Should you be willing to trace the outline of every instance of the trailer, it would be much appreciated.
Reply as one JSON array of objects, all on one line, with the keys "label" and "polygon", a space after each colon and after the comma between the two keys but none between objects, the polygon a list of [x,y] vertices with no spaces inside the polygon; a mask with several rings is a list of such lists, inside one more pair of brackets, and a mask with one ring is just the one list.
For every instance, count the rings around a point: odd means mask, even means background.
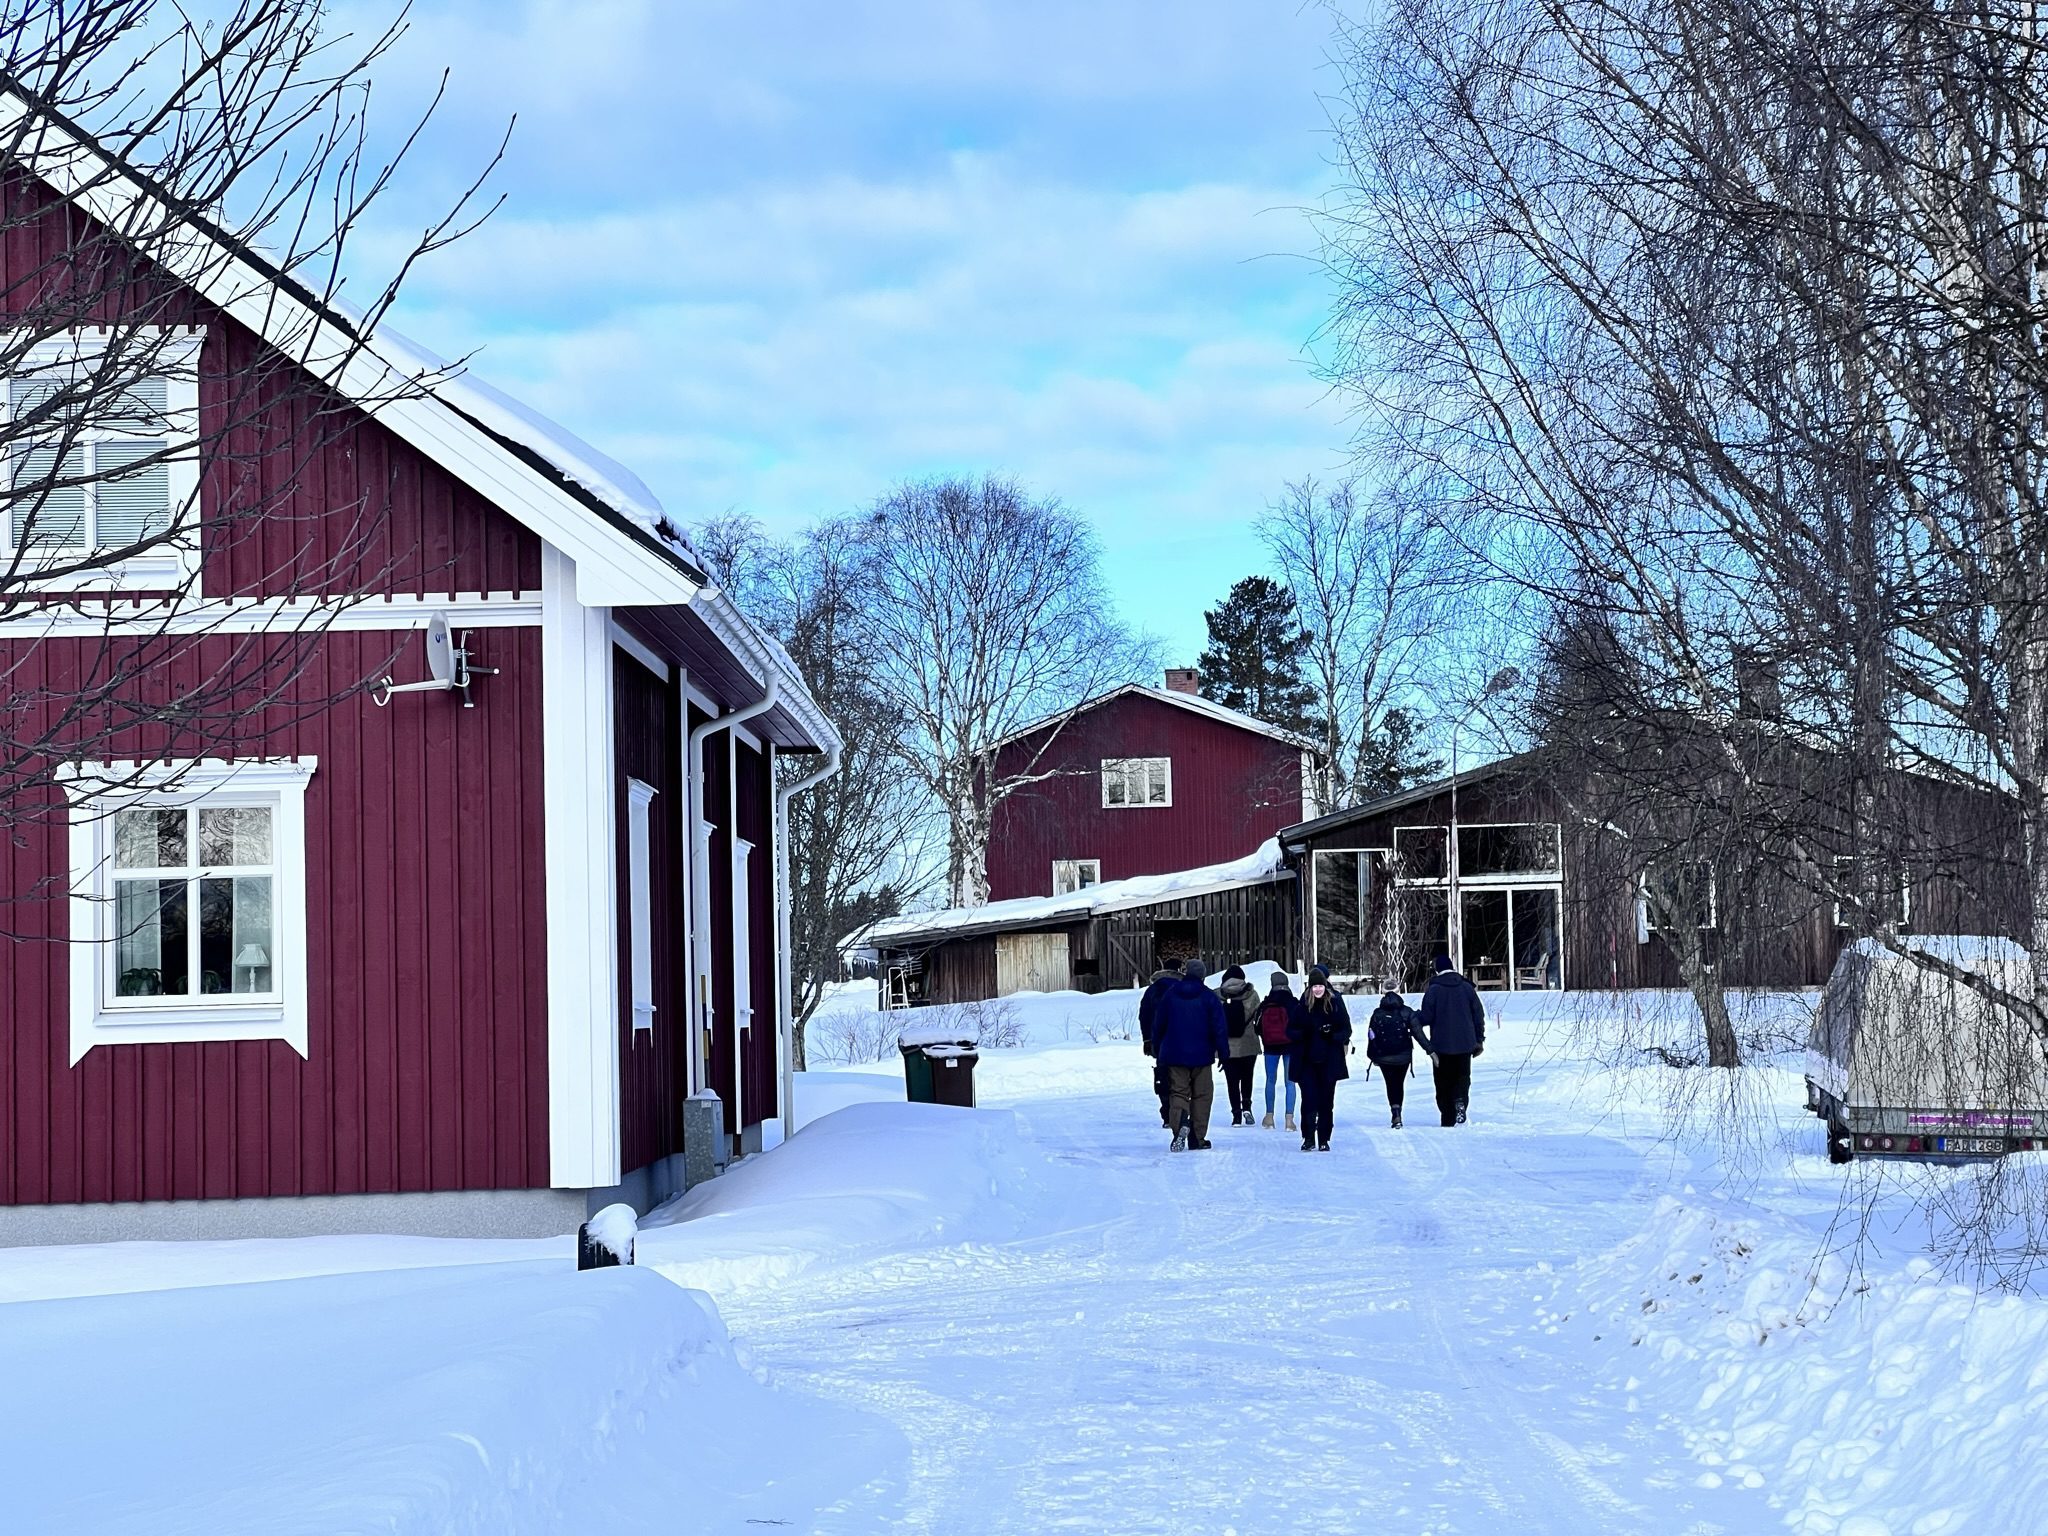
[{"label": "trailer", "polygon": [[2039,1039],[2025,1020],[1987,994],[1985,987],[2030,1001],[2034,993],[2031,957],[2013,941],[1992,937],[1915,935],[1899,941],[1922,958],[1902,953],[1874,939],[1862,939],[1842,950],[1816,1010],[1806,1053],[1807,1106],[1827,1124],[1829,1159],[1840,1164],[1862,1157],[1949,1161],[1982,1160],[2017,1151],[2048,1150],[2048,1065]]}]

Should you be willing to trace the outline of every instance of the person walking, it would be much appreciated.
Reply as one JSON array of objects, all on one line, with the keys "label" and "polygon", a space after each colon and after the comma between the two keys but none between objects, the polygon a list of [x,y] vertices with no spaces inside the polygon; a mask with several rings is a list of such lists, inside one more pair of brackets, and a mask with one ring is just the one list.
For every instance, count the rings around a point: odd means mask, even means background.
[{"label": "person walking", "polygon": [[1138,1017],[1143,1053],[1154,1060],[1153,1081],[1162,1126],[1170,1126],[1167,1110],[1169,1092],[1166,1068],[1157,1060],[1156,1035],[1158,1003],[1166,988],[1181,979],[1179,970],[1161,966],[1148,984],[1139,1004]]},{"label": "person walking", "polygon": [[1265,1110],[1263,1128],[1274,1129],[1276,1087],[1280,1078],[1285,1080],[1285,1129],[1295,1130],[1296,1085],[1291,1070],[1289,1026],[1302,1005],[1293,993],[1289,977],[1283,972],[1275,972],[1258,1012],[1258,1029],[1265,1062]]},{"label": "person walking", "polygon": [[1253,1124],[1252,1099],[1253,1080],[1261,1045],[1258,1017],[1261,1000],[1249,985],[1242,967],[1233,964],[1224,972],[1218,995],[1225,1012],[1229,1052],[1222,1065],[1231,1111],[1233,1127]]},{"label": "person walking", "polygon": [[1484,1006],[1473,983],[1457,970],[1447,953],[1435,957],[1435,972],[1421,1000],[1420,1021],[1424,1045],[1432,1057],[1436,1097],[1442,1127],[1467,1123],[1472,1060],[1484,1051],[1486,1017]]},{"label": "person walking", "polygon": [[1167,1070],[1169,1086],[1168,1123],[1173,1132],[1172,1151],[1207,1150],[1211,1145],[1206,1135],[1213,1103],[1215,1064],[1228,1056],[1228,1038],[1223,1003],[1206,984],[1206,970],[1198,958],[1187,961],[1181,979],[1168,986],[1162,994],[1155,1015],[1156,1060]]},{"label": "person walking", "polygon": [[1366,1051],[1371,1065],[1378,1068],[1385,1083],[1392,1128],[1401,1129],[1406,1080],[1412,1069],[1414,1049],[1420,1037],[1418,1017],[1397,991],[1388,990],[1369,1018]]},{"label": "person walking", "polygon": [[1347,1078],[1352,1028],[1344,1001],[1330,984],[1326,969],[1317,965],[1309,973],[1306,998],[1289,1028],[1292,1074],[1302,1093],[1302,1151],[1329,1151],[1336,1083]]}]

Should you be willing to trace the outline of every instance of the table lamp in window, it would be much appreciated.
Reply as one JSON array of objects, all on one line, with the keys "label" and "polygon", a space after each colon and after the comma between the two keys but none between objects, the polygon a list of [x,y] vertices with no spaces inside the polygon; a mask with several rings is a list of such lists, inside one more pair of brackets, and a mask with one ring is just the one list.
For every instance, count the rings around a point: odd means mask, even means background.
[{"label": "table lamp in window", "polygon": [[266,951],[261,946],[250,942],[236,957],[236,966],[248,969],[247,985],[243,990],[254,992],[260,990],[255,984],[255,971],[268,968],[270,962]]}]

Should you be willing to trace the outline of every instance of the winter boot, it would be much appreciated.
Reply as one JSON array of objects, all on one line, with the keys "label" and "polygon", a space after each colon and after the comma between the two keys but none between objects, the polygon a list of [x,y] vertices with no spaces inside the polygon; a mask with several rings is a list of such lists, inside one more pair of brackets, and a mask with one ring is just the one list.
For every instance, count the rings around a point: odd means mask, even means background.
[{"label": "winter boot", "polygon": [[1175,1129],[1170,1150],[1177,1153],[1187,1151],[1189,1144],[1189,1116],[1184,1114],[1179,1125]]},{"label": "winter boot", "polygon": [[1391,1128],[1396,1129],[1403,1128],[1401,1107],[1397,1106],[1391,1109]]},{"label": "winter boot", "polygon": [[1311,1152],[1315,1150],[1315,1141],[1311,1138],[1304,1138],[1301,1145],[1301,1150],[1305,1152]]},{"label": "winter boot", "polygon": [[1275,1119],[1272,1112],[1268,1111],[1263,1118],[1262,1127],[1266,1129],[1272,1129],[1275,1125]]},{"label": "winter boot", "polygon": [[1296,1119],[1295,1114],[1289,1113],[1285,1115],[1285,1128],[1289,1131],[1293,1131],[1297,1130]]},{"label": "winter boot", "polygon": [[1467,1123],[1467,1106],[1465,1100],[1458,1100],[1455,1110],[1454,1124],[1463,1125]]}]

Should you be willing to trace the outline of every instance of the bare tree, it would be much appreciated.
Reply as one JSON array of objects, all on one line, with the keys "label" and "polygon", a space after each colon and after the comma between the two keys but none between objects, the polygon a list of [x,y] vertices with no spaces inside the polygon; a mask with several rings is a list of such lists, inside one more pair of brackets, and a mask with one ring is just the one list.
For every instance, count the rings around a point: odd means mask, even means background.
[{"label": "bare tree", "polygon": [[[933,803],[921,783],[903,773],[899,751],[909,725],[903,702],[884,689],[873,633],[864,620],[865,587],[858,548],[835,523],[812,528],[785,542],[773,541],[752,518],[724,517],[697,529],[693,542],[718,580],[747,613],[779,639],[844,741],[839,771],[792,800],[788,833],[795,1066],[806,1066],[806,1027],[840,969],[843,942],[921,894],[931,877],[927,847],[936,828]],[[809,770],[809,763],[792,758],[777,768],[793,780]]]},{"label": "bare tree", "polygon": [[1258,520],[1257,529],[1289,586],[1309,639],[1303,667],[1315,691],[1319,745],[1311,792],[1318,815],[1353,803],[1362,771],[1385,778],[1384,746],[1391,734],[1410,739],[1400,701],[1409,696],[1425,647],[1441,626],[1445,544],[1416,501],[1394,495],[1365,498],[1356,479],[1325,487],[1306,479],[1290,485]]},{"label": "bare tree", "polygon": [[910,726],[901,744],[903,762],[940,805],[947,825],[947,899],[957,906],[981,905],[988,900],[987,856],[994,810],[1003,800],[1050,774],[1037,765],[1058,728],[1042,737],[1020,765],[999,766],[997,748],[1022,727],[1065,710],[1136,674],[1150,657],[1116,620],[1099,576],[1097,546],[1085,521],[1052,499],[1033,499],[1010,479],[914,481],[887,495],[849,530],[862,548],[862,620],[872,638],[876,686],[901,703]]},{"label": "bare tree", "polygon": [[[48,1],[0,6],[0,463],[0,621],[37,621],[76,643],[61,666],[35,647],[17,647],[0,681],[0,828],[51,815],[65,764],[118,764],[79,778],[87,792],[164,782],[161,769],[183,759],[226,754],[360,689],[369,679],[310,675],[321,637],[341,609],[397,571],[431,580],[435,556],[393,540],[389,486],[371,477],[309,495],[303,472],[332,442],[362,429],[364,407],[333,387],[346,371],[372,411],[433,386],[438,370],[372,356],[369,336],[414,261],[474,227],[467,193],[368,292],[342,291],[348,238],[397,171],[366,152],[368,78],[402,24],[362,40],[329,36],[324,0],[243,0],[202,23],[168,0]],[[267,634],[230,634],[222,621],[232,600],[274,599],[285,621]],[[318,540],[294,531],[318,521]]]}]

